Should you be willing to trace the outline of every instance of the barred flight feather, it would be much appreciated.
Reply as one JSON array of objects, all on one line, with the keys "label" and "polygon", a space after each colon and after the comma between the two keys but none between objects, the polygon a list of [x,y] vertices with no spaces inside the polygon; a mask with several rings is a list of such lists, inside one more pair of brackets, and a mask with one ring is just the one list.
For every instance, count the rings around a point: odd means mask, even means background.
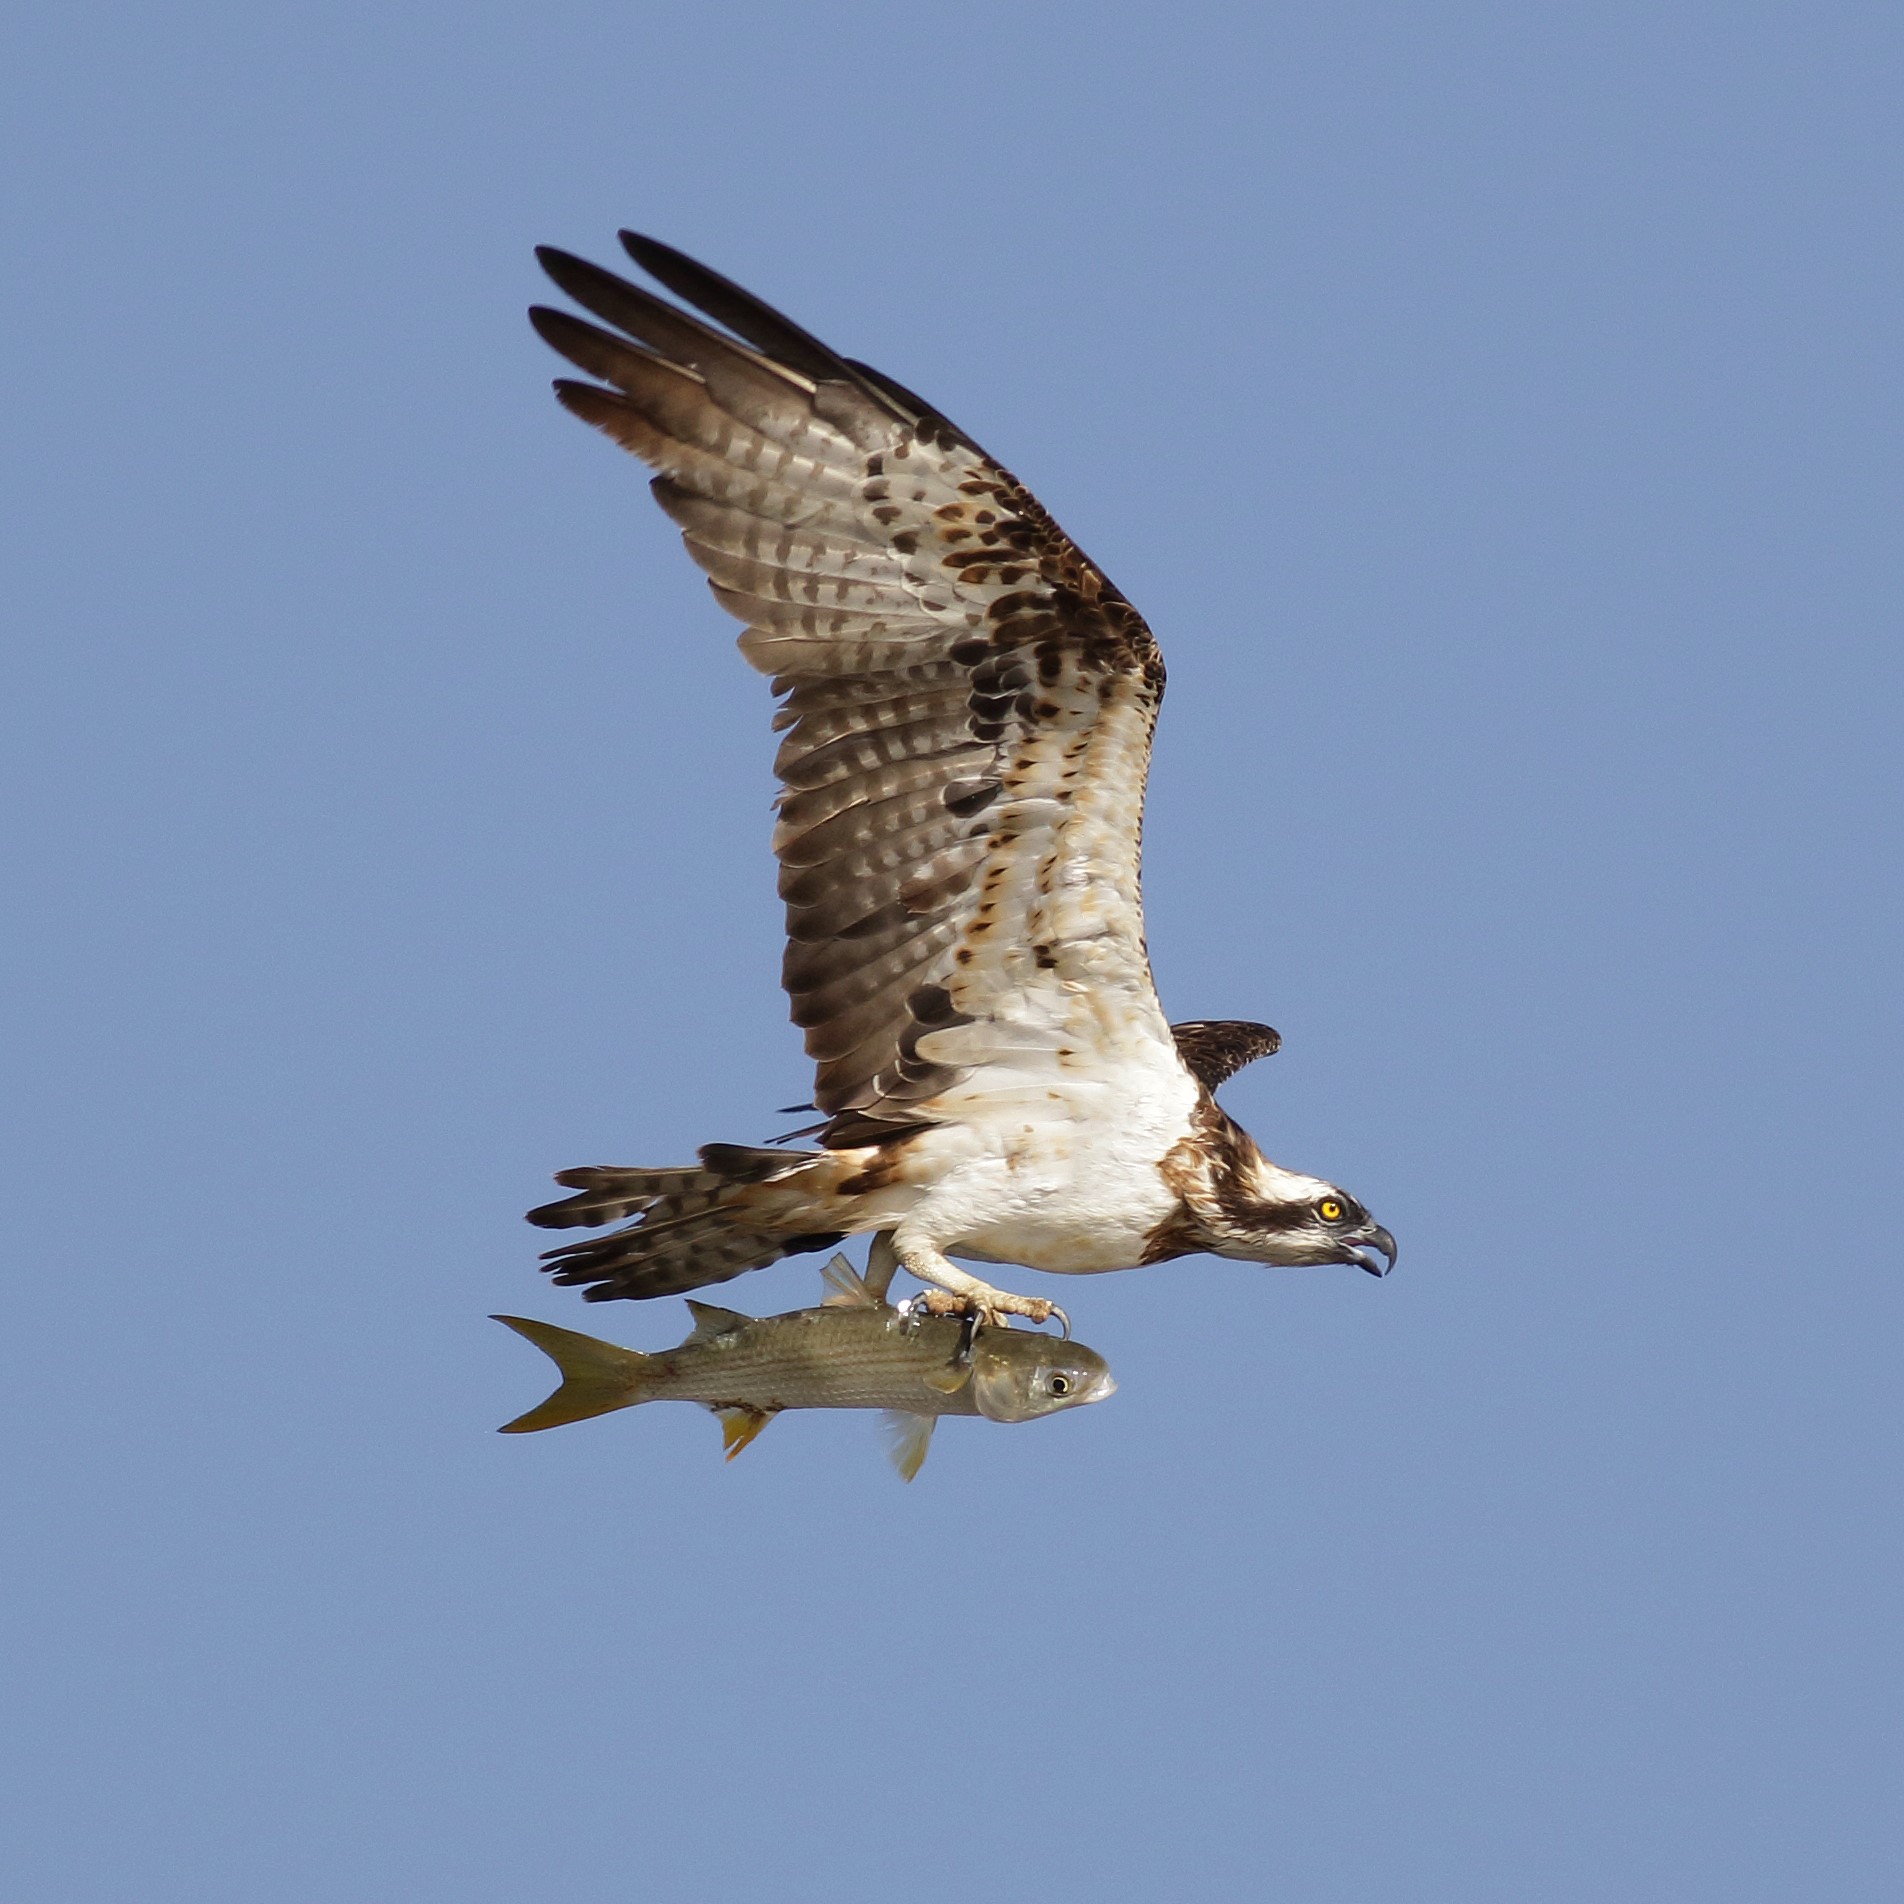
[{"label": "barred flight feather", "polygon": [[[777,851],[790,938],[782,976],[817,1069],[816,1104],[823,1113],[916,1114],[923,1092],[959,1079],[958,1044],[1021,1047],[1013,1026],[1059,1027],[1079,1064],[1108,1039],[1173,1049],[1149,979],[1138,892],[1139,830],[1149,739],[1164,681],[1156,648],[1140,617],[1009,473],[902,385],[844,359],[748,294],[665,247],[624,235],[632,256],[701,316],[562,252],[539,253],[552,279],[606,329],[559,311],[536,311],[541,336],[598,384],[562,384],[563,402],[656,469],[655,493],[724,605],[746,624],[741,648],[781,695]],[[1089,943],[1074,965],[1117,993],[1126,1032],[1077,1000],[1065,950]],[[927,987],[947,1003],[928,1058],[907,1001]]]}]

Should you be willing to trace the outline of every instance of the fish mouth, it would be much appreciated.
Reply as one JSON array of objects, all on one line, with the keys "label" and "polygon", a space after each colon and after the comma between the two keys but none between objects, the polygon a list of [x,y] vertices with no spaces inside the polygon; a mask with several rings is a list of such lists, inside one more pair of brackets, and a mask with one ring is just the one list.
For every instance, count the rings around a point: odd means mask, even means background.
[{"label": "fish mouth", "polygon": [[1367,1249],[1353,1248],[1346,1253],[1348,1262],[1377,1278],[1385,1277],[1393,1268],[1398,1256],[1398,1248],[1392,1235],[1384,1226],[1376,1225],[1361,1234],[1358,1240],[1373,1246]]}]

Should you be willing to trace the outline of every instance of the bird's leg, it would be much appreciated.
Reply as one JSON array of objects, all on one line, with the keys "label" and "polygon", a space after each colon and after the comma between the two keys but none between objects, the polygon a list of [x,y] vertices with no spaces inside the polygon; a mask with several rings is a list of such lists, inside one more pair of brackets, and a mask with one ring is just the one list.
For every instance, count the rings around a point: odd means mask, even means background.
[{"label": "bird's leg", "polygon": [[877,1303],[886,1301],[899,1258],[893,1246],[892,1231],[879,1231],[874,1236],[869,1248],[867,1264],[863,1279],[866,1288]]},{"label": "bird's leg", "polygon": [[1003,1326],[1005,1317],[1018,1314],[1040,1324],[1057,1315],[1068,1330],[1068,1320],[1057,1305],[1045,1299],[1021,1296],[995,1288],[954,1265],[939,1249],[893,1232],[891,1243],[899,1263],[921,1281],[933,1285],[916,1300],[925,1313],[960,1316],[975,1314],[980,1325]]}]

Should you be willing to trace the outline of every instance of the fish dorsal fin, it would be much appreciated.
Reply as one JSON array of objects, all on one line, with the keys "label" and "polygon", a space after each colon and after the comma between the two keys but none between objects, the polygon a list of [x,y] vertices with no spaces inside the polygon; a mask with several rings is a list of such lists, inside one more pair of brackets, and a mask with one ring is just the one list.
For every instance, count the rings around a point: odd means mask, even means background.
[{"label": "fish dorsal fin", "polygon": [[880,1307],[879,1301],[845,1255],[839,1252],[822,1269],[821,1274],[827,1293],[822,1297],[821,1307]]},{"label": "fish dorsal fin", "polygon": [[714,1411],[721,1424],[725,1460],[731,1461],[756,1438],[772,1418],[770,1412],[743,1405],[715,1407]]},{"label": "fish dorsal fin", "polygon": [[882,1419],[888,1442],[889,1456],[902,1481],[911,1482],[925,1461],[937,1418],[905,1411],[891,1410],[885,1412]]},{"label": "fish dorsal fin", "polygon": [[754,1319],[725,1308],[688,1299],[687,1303],[694,1320],[693,1330],[683,1345],[705,1342],[743,1327]]}]

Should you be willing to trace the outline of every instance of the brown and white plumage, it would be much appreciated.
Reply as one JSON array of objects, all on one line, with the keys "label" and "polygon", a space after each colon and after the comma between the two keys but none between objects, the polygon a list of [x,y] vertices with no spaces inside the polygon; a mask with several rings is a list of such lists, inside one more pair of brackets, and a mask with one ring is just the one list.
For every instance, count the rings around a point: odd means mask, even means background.
[{"label": "brown and white plumage", "polygon": [[[724,606],[745,624],[739,646],[780,695],[776,853],[789,935],[782,976],[815,1066],[822,1153],[705,1150],[700,1171],[564,1173],[579,1194],[532,1214],[553,1225],[638,1219],[627,1231],[551,1253],[557,1276],[611,1297],[695,1286],[852,1231],[890,1229],[905,1265],[955,1293],[1000,1297],[945,1261],[948,1252],[1064,1270],[1126,1266],[1188,1222],[1182,1152],[1220,1079],[1277,1044],[1267,1027],[1222,1022],[1170,1028],[1156,999],[1145,949],[1139,883],[1141,804],[1164,667],[1144,620],[1019,482],[945,418],[882,374],[838,355],[731,283],[654,241],[622,235],[634,260],[713,323],[561,251],[538,253],[551,278],[601,325],[546,308],[531,313],[542,337],[596,382],[559,381],[560,400],[654,468],[653,490]],[[1264,1165],[1262,1187],[1310,1201],[1331,1187]]]}]

